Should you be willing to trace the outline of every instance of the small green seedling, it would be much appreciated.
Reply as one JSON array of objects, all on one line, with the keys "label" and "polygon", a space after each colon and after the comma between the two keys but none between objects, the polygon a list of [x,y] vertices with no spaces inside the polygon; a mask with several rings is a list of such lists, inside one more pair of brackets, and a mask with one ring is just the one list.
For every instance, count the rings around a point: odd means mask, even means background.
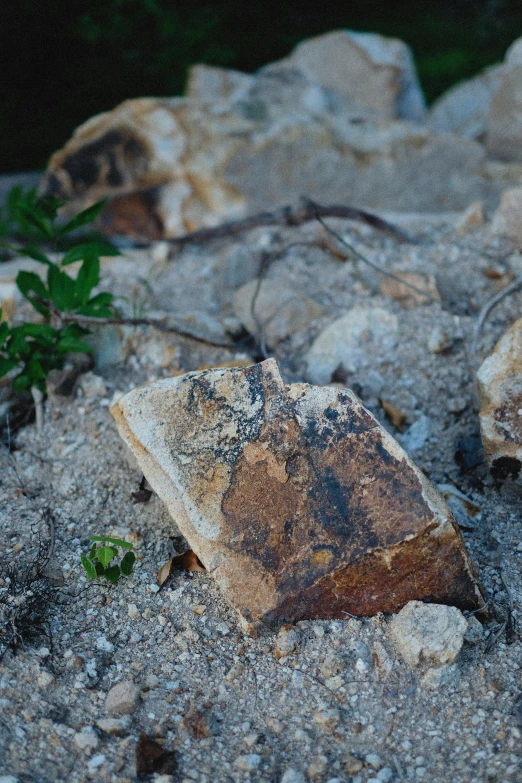
[{"label": "small green seedling", "polygon": [[[36,240],[21,247],[2,242],[1,244],[16,254],[33,259],[47,267],[45,281],[33,271],[22,270],[17,273],[16,284],[21,294],[42,318],[39,322],[25,322],[12,327],[1,321],[2,316],[0,311],[0,378],[9,374],[14,392],[30,389],[45,393],[45,380],[51,369],[62,369],[67,353],[89,353],[93,348],[82,339],[90,332],[81,321],[82,316],[88,319],[109,318],[116,314],[113,304],[113,294],[106,292],[92,293],[100,279],[100,257],[119,255],[119,251],[103,239],[77,243],[64,254],[60,261],[52,260],[46,247],[57,248],[61,240],[96,220],[104,206],[104,202],[100,202],[80,212],[63,226],[57,213],[63,202],[53,198],[36,199],[34,194],[23,198],[20,192],[13,210],[26,225],[31,226]],[[68,274],[66,268],[74,263],[80,264],[76,276]]]},{"label": "small green seedling", "polygon": [[[89,556],[81,555],[81,561],[89,580],[104,577],[113,584],[117,583],[121,576],[130,576],[136,559],[134,552],[130,551],[134,545],[121,539],[104,536],[88,536],[93,543],[90,550]],[[120,563],[113,562],[117,557],[121,557]],[[127,551],[121,556],[119,549]]]}]

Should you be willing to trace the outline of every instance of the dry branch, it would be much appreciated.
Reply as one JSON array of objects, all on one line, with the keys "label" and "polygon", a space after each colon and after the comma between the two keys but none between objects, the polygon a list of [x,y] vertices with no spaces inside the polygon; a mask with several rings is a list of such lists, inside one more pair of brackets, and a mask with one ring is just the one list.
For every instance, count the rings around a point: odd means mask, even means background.
[{"label": "dry branch", "polygon": [[359,221],[390,236],[399,242],[408,242],[413,244],[416,240],[396,226],[372,213],[351,206],[335,205],[322,205],[307,199],[303,199],[299,207],[286,206],[272,211],[267,211],[239,220],[227,222],[215,227],[202,229],[177,237],[168,240],[169,244],[175,247],[183,247],[188,244],[193,244],[211,241],[215,239],[233,237],[259,227],[273,226],[290,227],[296,227],[308,222],[315,220],[319,217],[340,218]]},{"label": "dry branch", "polygon": [[236,346],[231,343],[198,336],[187,330],[175,327],[160,319],[148,318],[136,318],[114,317],[103,318],[92,316],[88,316],[60,311],[52,302],[36,295],[31,295],[31,300],[46,307],[51,313],[61,324],[70,323],[76,323],[83,326],[118,325],[135,326],[149,326],[165,333],[172,333],[211,346],[225,348],[231,350],[236,350]]}]

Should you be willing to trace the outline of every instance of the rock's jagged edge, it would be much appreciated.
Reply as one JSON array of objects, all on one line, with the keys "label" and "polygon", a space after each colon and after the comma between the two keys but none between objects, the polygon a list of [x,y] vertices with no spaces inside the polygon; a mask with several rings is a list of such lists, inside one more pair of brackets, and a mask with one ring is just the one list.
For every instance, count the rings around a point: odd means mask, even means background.
[{"label": "rock's jagged edge", "polygon": [[248,368],[205,371],[167,379],[129,393],[111,408],[121,435],[134,452],[148,481],[168,507],[179,528],[235,608],[246,631],[253,634],[265,626],[307,618],[345,618],[347,613],[360,616],[397,611],[412,599],[455,605],[464,610],[484,607],[483,596],[460,533],[447,505],[400,447],[350,391],[302,384],[284,386],[274,359]]}]

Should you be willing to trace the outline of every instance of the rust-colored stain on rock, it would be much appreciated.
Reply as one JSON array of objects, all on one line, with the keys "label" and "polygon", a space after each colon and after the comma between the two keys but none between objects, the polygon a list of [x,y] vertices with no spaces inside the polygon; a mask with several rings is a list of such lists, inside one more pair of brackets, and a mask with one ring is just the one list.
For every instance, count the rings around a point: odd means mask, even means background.
[{"label": "rust-colored stain on rock", "polygon": [[285,387],[274,359],[246,368],[212,370],[168,379],[134,391],[123,398],[112,408],[120,433],[134,451],[149,482],[164,501],[195,552],[220,585],[248,631],[253,632],[262,624],[276,625],[306,618],[331,618],[396,611],[413,599],[453,604],[465,610],[483,607],[482,593],[457,526],[445,502],[401,448],[349,390],[298,384]]}]

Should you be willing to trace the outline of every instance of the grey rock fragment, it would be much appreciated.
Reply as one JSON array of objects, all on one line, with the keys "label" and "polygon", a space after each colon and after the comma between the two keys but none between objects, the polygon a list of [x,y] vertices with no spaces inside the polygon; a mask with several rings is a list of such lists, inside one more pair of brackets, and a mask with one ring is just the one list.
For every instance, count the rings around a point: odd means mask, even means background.
[{"label": "grey rock fragment", "polygon": [[139,693],[138,689],[135,684],[130,681],[122,681],[111,688],[107,695],[105,702],[105,711],[110,714],[125,715],[131,714],[135,709],[137,704]]},{"label": "grey rock fragment", "polygon": [[462,647],[468,624],[460,611],[455,607],[433,604],[425,604],[419,601],[411,601],[389,622],[388,631],[390,640],[406,663],[412,667],[422,666],[437,667],[453,663]]},{"label": "grey rock fragment", "polygon": [[346,373],[353,373],[370,364],[369,356],[374,357],[376,352],[382,352],[384,355],[395,347],[397,339],[398,323],[397,316],[379,307],[370,307],[356,306],[345,315],[336,320],[322,331],[313,343],[306,355],[307,377],[312,383],[322,385],[330,382],[335,371],[341,366]]},{"label": "grey rock fragment", "polygon": [[94,751],[99,746],[99,739],[92,727],[86,727],[74,735],[74,743],[79,749],[87,753]]},{"label": "grey rock fragment", "polygon": [[402,438],[402,446],[408,454],[413,454],[421,450],[425,445],[433,430],[431,421],[426,415],[422,414],[410,427]]},{"label": "grey rock fragment", "polygon": [[292,287],[283,285],[278,281],[266,279],[261,283],[256,279],[241,287],[234,296],[234,310],[237,317],[259,343],[262,339],[268,346],[274,346],[294,334],[306,331],[313,320],[321,316],[324,308]]}]

